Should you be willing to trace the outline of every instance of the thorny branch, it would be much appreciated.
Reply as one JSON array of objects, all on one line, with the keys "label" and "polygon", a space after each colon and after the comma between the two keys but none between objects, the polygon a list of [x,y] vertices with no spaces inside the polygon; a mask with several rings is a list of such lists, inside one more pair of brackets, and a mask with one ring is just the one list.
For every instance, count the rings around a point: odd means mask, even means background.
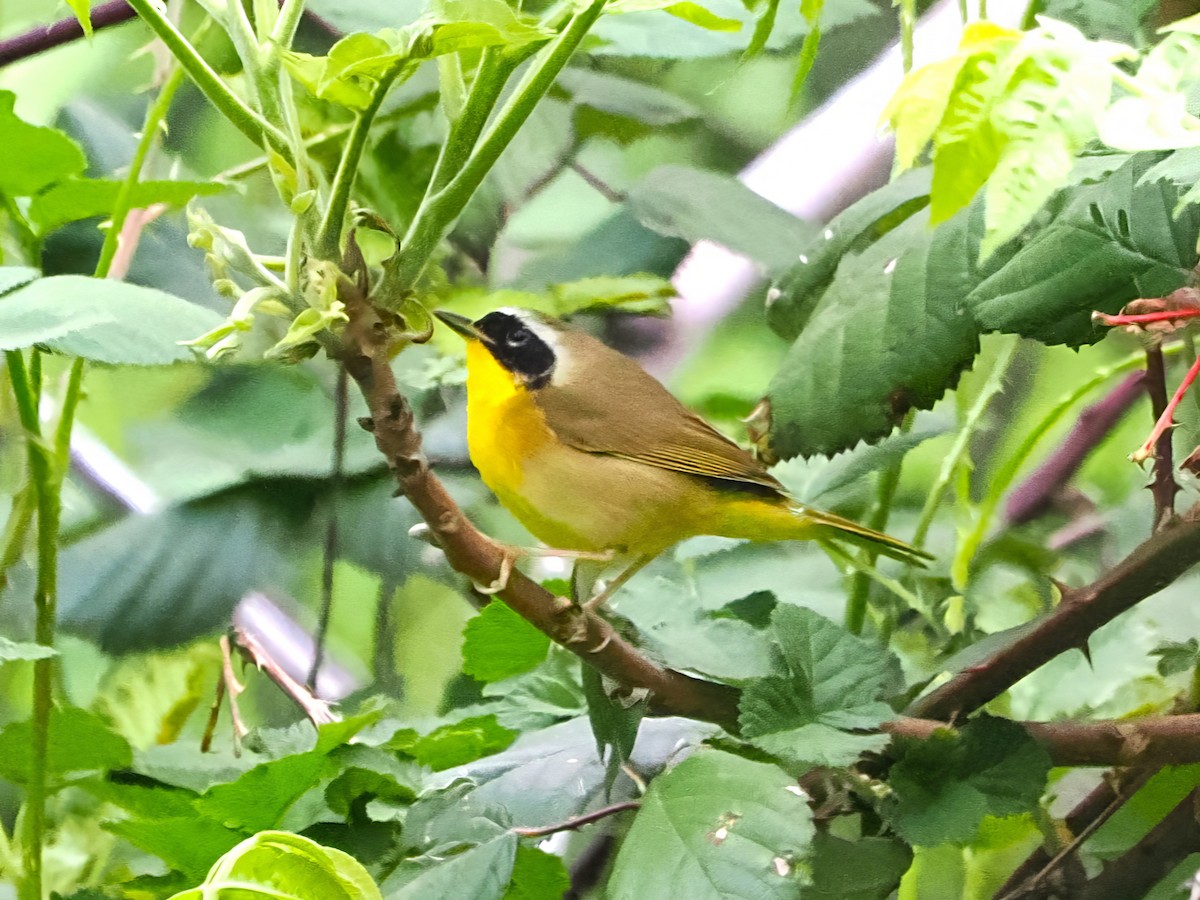
[{"label": "thorny branch", "polygon": [[624,811],[639,809],[641,805],[641,801],[625,801],[610,805],[594,811],[574,817],[564,822],[540,827],[519,827],[512,830],[521,837],[544,837],[559,832],[578,829]]},{"label": "thorny branch", "polygon": [[913,703],[907,711],[908,715],[943,720],[961,720],[1061,653],[1073,649],[1084,649],[1092,632],[1176,580],[1200,560],[1200,504],[1140,545],[1124,560],[1091,584],[1080,588],[1062,588],[1062,599],[1056,609],[979,665],[961,671],[949,681]]},{"label": "thorny branch", "polygon": [[[1154,519],[1152,525],[1154,531],[1166,525],[1174,514],[1175,495],[1180,489],[1174,478],[1174,467],[1171,429],[1166,429],[1160,433],[1154,443],[1154,476],[1150,487],[1154,500]],[[1167,413],[1168,405],[1164,360],[1161,345],[1156,343],[1146,349],[1146,389],[1151,401],[1152,410],[1156,423]]]}]

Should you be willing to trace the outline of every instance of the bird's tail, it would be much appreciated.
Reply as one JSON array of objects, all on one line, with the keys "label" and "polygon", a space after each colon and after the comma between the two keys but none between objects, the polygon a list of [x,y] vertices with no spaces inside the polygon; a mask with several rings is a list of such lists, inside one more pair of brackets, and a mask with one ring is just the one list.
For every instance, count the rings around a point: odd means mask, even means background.
[{"label": "bird's tail", "polygon": [[809,508],[783,497],[764,499],[755,497],[720,504],[720,518],[712,530],[701,532],[758,541],[811,540],[850,543],[909,564],[923,566],[933,556],[900,540],[837,515]]},{"label": "bird's tail", "polygon": [[811,537],[850,543],[911,565],[923,566],[933,559],[931,555],[898,539],[834,514],[805,508],[794,508],[793,512],[800,518],[806,519],[815,532]]}]

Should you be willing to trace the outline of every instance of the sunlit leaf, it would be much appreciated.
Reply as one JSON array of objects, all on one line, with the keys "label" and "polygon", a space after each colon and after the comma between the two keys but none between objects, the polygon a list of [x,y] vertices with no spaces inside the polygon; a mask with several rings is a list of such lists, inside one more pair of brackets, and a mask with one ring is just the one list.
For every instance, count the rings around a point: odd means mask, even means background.
[{"label": "sunlit leaf", "polygon": [[175,895],[171,900],[198,900],[215,895],[239,895],[269,897],[275,900],[382,900],[382,895],[364,867],[351,856],[337,849],[322,846],[304,836],[278,831],[264,831],[238,844],[216,862],[201,886]]},{"label": "sunlit leaf", "polygon": [[0,349],[16,349],[44,343],[54,350],[99,362],[144,365],[158,365],[195,359],[192,351],[178,343],[216,326],[221,320],[216,313],[165,292],[120,281],[63,275],[38,279],[0,297]]},{"label": "sunlit leaf", "polygon": [[548,638],[502,602],[489,603],[464,629],[463,671],[481,681],[490,682],[516,675],[534,668],[545,658],[550,643]]},{"label": "sunlit leaf", "polygon": [[17,117],[14,111],[16,95],[9,91],[0,91],[0,192],[9,196],[31,196],[46,186],[67,177],[82,174],[87,164],[83,152],[76,142],[62,132],[52,128],[31,125]]},{"label": "sunlit leaf", "polygon": [[[50,711],[48,747],[44,762],[46,774],[53,786],[100,771],[126,767],[133,761],[130,745],[99,717],[85,710],[73,707],[55,708]],[[27,783],[30,777],[32,760],[32,721],[27,720],[6,725],[0,732],[0,776],[18,783]]]},{"label": "sunlit leaf", "polygon": [[[72,221],[111,214],[123,182],[114,180],[79,178],[69,178],[58,182],[35,196],[30,205],[29,216],[45,233]],[[164,181],[139,181],[134,186],[129,198],[129,207],[137,209],[159,204],[176,207],[185,204],[193,197],[216,194],[226,187],[218,182]]]}]

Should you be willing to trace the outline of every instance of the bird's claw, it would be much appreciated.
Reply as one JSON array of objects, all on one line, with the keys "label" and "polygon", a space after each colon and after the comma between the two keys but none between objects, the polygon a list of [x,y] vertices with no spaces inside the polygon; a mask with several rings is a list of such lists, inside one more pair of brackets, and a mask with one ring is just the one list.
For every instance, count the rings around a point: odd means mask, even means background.
[{"label": "bird's claw", "polygon": [[491,582],[485,585],[473,582],[473,586],[477,592],[490,596],[500,593],[506,588],[514,566],[517,553],[511,548],[505,548],[502,552],[501,567],[497,578]]}]

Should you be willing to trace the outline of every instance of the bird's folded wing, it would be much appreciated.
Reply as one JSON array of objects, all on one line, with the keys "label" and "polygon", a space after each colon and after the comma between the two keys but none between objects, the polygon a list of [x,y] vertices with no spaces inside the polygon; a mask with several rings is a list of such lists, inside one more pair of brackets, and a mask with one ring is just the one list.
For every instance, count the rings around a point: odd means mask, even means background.
[{"label": "bird's folded wing", "polygon": [[778,481],[751,455],[678,402],[660,383],[641,370],[632,367],[622,372],[594,372],[584,383],[544,387],[534,397],[551,430],[565,443],[581,451],[609,455],[691,475],[782,489]]}]

